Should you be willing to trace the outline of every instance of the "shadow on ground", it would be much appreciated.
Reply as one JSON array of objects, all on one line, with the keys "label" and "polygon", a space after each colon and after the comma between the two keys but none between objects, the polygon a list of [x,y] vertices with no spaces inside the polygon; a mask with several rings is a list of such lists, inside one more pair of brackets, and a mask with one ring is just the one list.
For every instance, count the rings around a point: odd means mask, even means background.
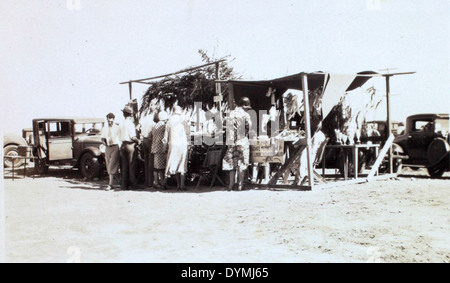
[{"label": "shadow on ground", "polygon": [[[90,180],[82,178],[80,171],[76,168],[64,167],[57,167],[51,166],[46,174],[38,174],[35,170],[33,164],[28,164],[24,172],[23,166],[19,168],[15,168],[13,173],[12,168],[4,168],[4,179],[9,180],[18,181],[28,179],[44,180],[50,178],[54,178],[63,180],[68,184],[60,186],[62,187],[71,189],[90,190],[105,190],[108,185],[108,175],[103,174],[98,178]],[[215,186],[211,188],[206,183],[201,185],[196,190],[197,179],[192,182],[187,182],[187,191],[180,191],[176,190],[176,186],[174,180],[170,179],[169,182],[169,186],[167,190],[151,188],[146,188],[143,183],[143,178],[139,177],[139,182],[136,187],[126,191],[147,192],[178,193],[202,193],[220,191],[224,191],[227,189],[222,186]],[[114,191],[121,191],[119,185],[117,185]]]}]

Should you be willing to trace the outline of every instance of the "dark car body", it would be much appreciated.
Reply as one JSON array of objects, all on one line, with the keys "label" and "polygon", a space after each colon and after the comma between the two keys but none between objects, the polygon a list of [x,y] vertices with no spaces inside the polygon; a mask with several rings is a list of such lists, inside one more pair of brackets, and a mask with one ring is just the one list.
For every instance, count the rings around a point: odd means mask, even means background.
[{"label": "dark car body", "polygon": [[75,167],[79,167],[83,177],[90,178],[98,176],[100,172],[100,168],[103,164],[104,157],[100,149],[101,143],[101,130],[104,124],[104,119],[100,118],[59,117],[54,118],[41,118],[33,120],[33,139],[35,148],[34,154],[37,159],[36,165],[41,173],[44,173],[50,165],[69,165]]},{"label": "dark car body", "polygon": [[415,167],[427,167],[430,175],[434,176],[430,171],[440,172],[435,176],[442,175],[443,171],[448,171],[450,166],[448,161],[449,147],[449,114],[418,114],[407,117],[405,128],[405,133],[396,137],[394,143],[400,147],[403,154],[409,157],[403,161],[404,166]]}]

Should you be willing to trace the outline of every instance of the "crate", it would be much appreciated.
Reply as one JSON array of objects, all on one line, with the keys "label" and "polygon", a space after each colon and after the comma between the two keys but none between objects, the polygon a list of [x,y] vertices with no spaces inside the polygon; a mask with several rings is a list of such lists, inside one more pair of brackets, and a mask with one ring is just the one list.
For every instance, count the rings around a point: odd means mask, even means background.
[{"label": "crate", "polygon": [[284,163],[284,140],[272,138],[274,139],[262,138],[264,139],[260,139],[251,141],[250,150],[250,163]]}]

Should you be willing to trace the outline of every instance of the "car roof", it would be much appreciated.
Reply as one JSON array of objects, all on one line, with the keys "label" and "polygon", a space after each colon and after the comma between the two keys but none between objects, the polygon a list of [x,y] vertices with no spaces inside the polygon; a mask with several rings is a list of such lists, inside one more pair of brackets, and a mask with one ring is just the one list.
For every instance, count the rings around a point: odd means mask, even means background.
[{"label": "car roof", "polygon": [[[366,123],[385,123],[388,121],[384,120],[373,120],[369,121],[366,121]],[[401,123],[401,121],[393,120],[391,120],[391,123]]]},{"label": "car roof", "polygon": [[41,118],[33,119],[33,123],[35,121],[72,121],[77,124],[90,123],[104,123],[105,121],[105,119],[96,117],[52,117],[48,118]]},{"label": "car roof", "polygon": [[436,113],[425,113],[421,114],[417,114],[409,116],[408,118],[417,118],[428,117],[445,118],[443,119],[447,118],[447,119],[449,118],[449,114],[440,113],[442,114]]}]

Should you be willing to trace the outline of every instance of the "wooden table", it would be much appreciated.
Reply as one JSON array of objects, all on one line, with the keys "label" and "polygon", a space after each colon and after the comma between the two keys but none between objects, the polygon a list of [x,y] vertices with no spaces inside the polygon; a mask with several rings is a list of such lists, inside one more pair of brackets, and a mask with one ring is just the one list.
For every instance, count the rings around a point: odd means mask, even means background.
[{"label": "wooden table", "polygon": [[[375,148],[375,152],[376,156],[378,156],[379,148],[380,148],[380,144],[355,144],[351,145],[327,145],[325,149],[324,156],[326,156],[325,153],[327,149],[332,148],[336,148],[340,149],[340,150],[343,155],[344,159],[344,177],[346,181],[348,179],[349,169],[349,153],[351,152],[353,153],[354,175],[354,179],[358,178],[358,168],[359,158],[358,154],[360,149],[364,149]],[[324,157],[323,164],[323,175],[325,174],[325,170],[326,166],[325,162],[325,158]]]}]

